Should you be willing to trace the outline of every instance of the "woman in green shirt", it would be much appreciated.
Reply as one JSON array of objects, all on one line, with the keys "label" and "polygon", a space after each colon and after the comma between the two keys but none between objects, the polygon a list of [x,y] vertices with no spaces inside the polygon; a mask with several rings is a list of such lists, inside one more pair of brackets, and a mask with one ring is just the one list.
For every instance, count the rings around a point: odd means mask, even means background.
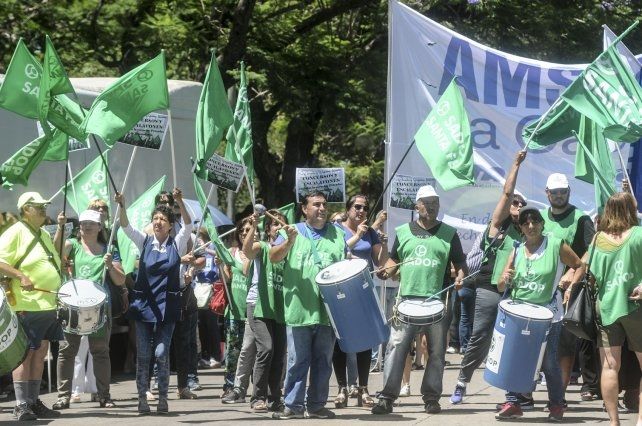
[{"label": "woman in green shirt", "polygon": [[[598,341],[602,363],[601,384],[602,396],[612,425],[619,425],[618,406],[618,396],[619,392],[618,375],[621,364],[622,346],[626,338],[630,350],[634,351],[642,367],[642,310],[638,308],[642,295],[642,228],[638,225],[636,200],[628,191],[615,194],[609,198],[598,226],[598,233],[584,258],[588,260],[593,252],[590,267],[590,271],[595,280],[598,298],[598,313],[601,319],[600,334]],[[637,424],[642,424],[642,416],[638,414]]]},{"label": "woman in green shirt", "polygon": [[[543,236],[544,220],[539,210],[533,207],[525,207],[520,210],[518,222],[521,232],[524,236],[524,243],[511,254],[498,285],[498,291],[503,291],[510,284],[512,288],[511,295],[512,299],[547,307],[553,314],[553,322],[549,331],[542,367],[546,378],[549,401],[549,420],[561,422],[564,412],[564,391],[558,354],[558,347],[563,312],[561,295],[556,286],[564,271],[564,265],[576,269],[571,283],[579,282],[584,272],[583,263],[568,245],[562,240],[551,235]],[[522,409],[518,402],[519,394],[507,389],[506,402],[496,416],[497,419],[517,418],[522,416]]]},{"label": "woman in green shirt", "polygon": [[[107,249],[107,244],[102,233],[101,216],[99,212],[92,210],[85,210],[79,216],[80,227],[79,238],[66,240],[62,259],[70,263],[72,278],[88,280],[97,283],[103,283],[103,274],[105,267],[113,283],[119,286],[123,286],[125,282],[125,275],[122,268],[118,251],[110,254]],[[111,408],[116,407],[110,396],[110,386],[111,374],[109,350],[109,344],[111,332],[110,317],[104,326],[97,332],[88,336],[89,349],[94,361],[94,371],[98,393],[100,408]],[[78,351],[82,335],[64,333],[65,341],[61,342],[58,360],[58,399],[52,407],[57,410],[69,408],[75,357]],[[61,214],[58,218],[58,223],[66,223],[66,218]]]}]

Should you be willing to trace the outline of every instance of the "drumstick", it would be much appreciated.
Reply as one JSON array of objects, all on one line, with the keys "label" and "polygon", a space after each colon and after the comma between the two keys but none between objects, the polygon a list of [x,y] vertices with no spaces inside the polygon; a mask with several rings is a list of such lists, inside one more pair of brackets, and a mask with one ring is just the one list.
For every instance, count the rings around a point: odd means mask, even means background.
[{"label": "drumstick", "polygon": [[378,268],[378,269],[371,271],[371,274],[375,274],[379,272],[399,266],[413,261],[416,259],[414,258],[410,259],[409,259],[403,262],[400,262],[390,266]]},{"label": "drumstick", "polygon": [[33,291],[38,291],[50,294],[52,294],[60,296],[68,297],[70,296],[69,294],[52,291],[38,288],[36,288],[34,286]]}]

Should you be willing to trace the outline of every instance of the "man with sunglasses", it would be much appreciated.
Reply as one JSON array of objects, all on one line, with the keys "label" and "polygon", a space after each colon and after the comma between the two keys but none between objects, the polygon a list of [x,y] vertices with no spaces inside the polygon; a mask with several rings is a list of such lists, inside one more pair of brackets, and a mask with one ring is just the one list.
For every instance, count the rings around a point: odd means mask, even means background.
[{"label": "man with sunglasses", "polygon": [[[560,173],[553,173],[547,178],[546,193],[551,207],[540,211],[545,221],[544,233],[563,239],[580,259],[586,253],[594,235],[595,231],[592,219],[581,210],[569,203],[571,191],[567,177]],[[581,340],[579,361],[583,382],[581,392],[581,400],[589,401],[599,397],[600,392],[599,381],[599,358],[595,342]],[[570,380],[571,370],[573,366],[578,339],[563,327],[560,337],[559,354],[563,382],[566,388]],[[574,270],[570,269],[565,272],[558,284],[560,291],[564,292],[568,289]]]},{"label": "man with sunglasses", "polygon": [[[10,227],[0,237],[0,274],[11,279],[10,290],[13,300],[7,298],[12,310],[17,314],[20,323],[28,338],[28,350],[24,361],[12,372],[16,403],[13,413],[15,418],[20,421],[61,417],[60,413],[46,407],[39,398],[40,385],[49,342],[64,339],[61,327],[56,318],[56,293],[61,284],[61,262],[50,235],[41,229],[46,219],[46,209],[49,202],[36,192],[26,192],[19,197],[17,205],[21,220]],[[10,336],[12,328],[8,327],[0,336],[0,340],[4,341]],[[61,238],[63,230],[59,225],[55,238]]]}]

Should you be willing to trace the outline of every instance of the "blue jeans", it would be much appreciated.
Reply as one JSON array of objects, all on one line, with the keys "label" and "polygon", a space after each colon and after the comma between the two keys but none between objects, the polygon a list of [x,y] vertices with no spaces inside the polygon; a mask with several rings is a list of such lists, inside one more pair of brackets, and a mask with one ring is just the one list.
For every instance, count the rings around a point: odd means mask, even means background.
[{"label": "blue jeans", "polygon": [[459,326],[459,330],[460,352],[464,353],[468,345],[472,332],[475,307],[475,289],[464,287],[458,291],[459,298],[461,305],[461,312]]},{"label": "blue jeans", "polygon": [[136,381],[139,398],[146,398],[146,393],[149,389],[149,384],[150,364],[153,352],[156,358],[158,367],[158,375],[159,397],[163,399],[167,398],[169,382],[169,349],[175,325],[175,322],[150,323],[136,320],[137,363]]},{"label": "blue jeans", "polygon": [[[301,413],[306,407],[309,412],[315,412],[324,407],[327,401],[329,392],[329,382],[332,372],[332,358],[335,341],[335,335],[332,327],[320,325],[292,327],[287,325],[287,372],[284,385],[285,401],[285,406],[294,412]],[[310,377],[306,395],[306,384],[309,372]]]},{"label": "blue jeans", "polygon": [[[549,401],[549,406],[562,406],[564,402],[564,387],[562,381],[558,353],[559,339],[563,323],[559,321],[551,325],[547,339],[547,343],[541,369],[545,375]],[[506,394],[506,400],[509,402],[516,402],[518,393],[508,391]]]}]

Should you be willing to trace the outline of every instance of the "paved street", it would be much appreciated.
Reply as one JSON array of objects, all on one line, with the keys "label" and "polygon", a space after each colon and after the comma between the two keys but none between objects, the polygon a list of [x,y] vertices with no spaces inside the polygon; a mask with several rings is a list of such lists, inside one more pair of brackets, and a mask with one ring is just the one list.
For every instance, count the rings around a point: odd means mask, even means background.
[{"label": "paved street", "polygon": [[[132,376],[117,377],[112,387],[112,395],[119,407],[115,409],[99,409],[98,404],[89,402],[89,395],[83,395],[84,401],[73,405],[71,409],[63,411],[63,417],[59,420],[38,422],[42,424],[66,425],[75,424],[93,425],[106,424],[115,425],[144,424],[157,425],[161,422],[168,424],[196,424],[200,423],[243,424],[253,424],[264,421],[276,424],[269,415],[252,413],[248,404],[225,405],[220,402],[222,370],[199,370],[200,381],[204,389],[198,392],[199,400],[176,400],[175,388],[170,389],[170,415],[161,417],[155,415],[140,418],[137,414],[135,382]],[[452,365],[447,368],[444,380],[444,394],[441,400],[442,413],[435,415],[424,414],[421,398],[418,392],[423,371],[413,371],[411,378],[411,397],[400,399],[401,403],[390,416],[372,416],[368,409],[355,407],[357,399],[351,399],[348,409],[334,410],[337,415],[336,420],[305,420],[306,424],[322,424],[350,421],[361,425],[392,421],[408,425],[433,423],[470,426],[474,422],[475,426],[498,424],[494,417],[494,405],[503,400],[503,392],[487,385],[482,378],[482,370],[478,370],[468,388],[468,395],[463,405],[452,406],[448,399],[455,383],[459,363],[462,358],[458,355],[446,355]],[[571,386],[567,395],[569,407],[564,419],[566,424],[608,424],[607,414],[602,411],[602,401],[579,402],[579,386]],[[527,412],[521,420],[512,422],[512,424],[534,424],[546,422],[547,414],[542,411],[546,398],[545,388],[538,387],[535,397],[537,403],[535,411]],[[0,402],[0,422],[5,422],[13,419],[11,412],[13,401]],[[370,389],[373,393],[382,387],[382,374],[377,373],[370,376]],[[622,414],[623,424],[634,424],[635,414]],[[55,392],[41,397],[48,406],[55,401]],[[337,393],[336,381],[332,378],[330,401]],[[175,385],[175,375],[170,382]]]}]

